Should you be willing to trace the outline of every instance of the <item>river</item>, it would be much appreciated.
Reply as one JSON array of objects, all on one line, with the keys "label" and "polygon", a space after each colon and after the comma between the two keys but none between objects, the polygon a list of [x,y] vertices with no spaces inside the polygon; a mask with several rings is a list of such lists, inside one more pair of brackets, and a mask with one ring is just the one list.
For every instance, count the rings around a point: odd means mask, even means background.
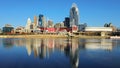
[{"label": "river", "polygon": [[13,38],[0,38],[0,68],[120,68],[120,39],[87,39],[75,38],[71,39],[71,38],[66,39],[60,38],[35,38],[31,39]]}]

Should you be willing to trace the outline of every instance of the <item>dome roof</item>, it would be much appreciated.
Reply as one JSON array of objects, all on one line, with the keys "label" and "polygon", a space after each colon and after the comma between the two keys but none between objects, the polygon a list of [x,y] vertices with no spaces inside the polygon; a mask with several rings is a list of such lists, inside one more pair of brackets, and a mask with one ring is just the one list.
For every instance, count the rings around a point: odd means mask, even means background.
[{"label": "dome roof", "polygon": [[78,11],[79,11],[77,6],[75,2],[74,4],[73,2],[72,7],[73,8],[77,9],[75,10]]}]

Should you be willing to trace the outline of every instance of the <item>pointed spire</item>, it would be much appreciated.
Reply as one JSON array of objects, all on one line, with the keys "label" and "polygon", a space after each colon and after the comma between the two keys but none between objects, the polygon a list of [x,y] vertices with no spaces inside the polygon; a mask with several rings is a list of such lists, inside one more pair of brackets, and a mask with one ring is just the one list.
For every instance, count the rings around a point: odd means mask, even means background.
[{"label": "pointed spire", "polygon": [[27,23],[31,23],[31,19],[29,18],[28,17]]},{"label": "pointed spire", "polygon": [[72,7],[77,7],[76,3],[74,3],[73,2]]}]

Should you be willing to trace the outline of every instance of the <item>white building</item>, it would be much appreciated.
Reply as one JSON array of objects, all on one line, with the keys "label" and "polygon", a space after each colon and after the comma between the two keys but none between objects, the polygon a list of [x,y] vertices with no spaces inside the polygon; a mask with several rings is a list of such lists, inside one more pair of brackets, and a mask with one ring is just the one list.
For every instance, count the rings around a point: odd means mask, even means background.
[{"label": "white building", "polygon": [[30,33],[31,31],[30,26],[31,28],[31,23],[32,23],[30,18],[28,18],[27,23],[25,29],[26,33]]},{"label": "white building", "polygon": [[92,32],[112,32],[113,31],[111,27],[87,27],[86,26],[85,31]]},{"label": "white building", "polygon": [[26,29],[30,29],[30,27],[31,23],[32,23],[30,18],[28,18],[26,26]]}]

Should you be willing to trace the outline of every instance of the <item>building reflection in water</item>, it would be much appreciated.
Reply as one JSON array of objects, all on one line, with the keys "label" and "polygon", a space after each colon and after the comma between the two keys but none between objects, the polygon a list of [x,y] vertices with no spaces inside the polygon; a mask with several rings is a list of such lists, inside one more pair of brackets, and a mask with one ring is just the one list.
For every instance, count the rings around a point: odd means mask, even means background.
[{"label": "building reflection in water", "polygon": [[[84,46],[81,46],[85,49],[88,50],[88,49],[92,50],[96,50],[100,49],[110,51],[113,49],[114,41],[113,43],[111,39],[85,39],[85,40],[80,43],[80,44],[84,44]],[[80,39],[80,41],[81,41],[81,40]]]},{"label": "building reflection in water", "polygon": [[14,39],[8,38],[4,38],[2,39],[3,45],[5,48],[12,48],[14,45]]},{"label": "building reflection in water", "polygon": [[34,56],[37,57],[39,57],[41,59],[49,58],[50,55],[54,52],[55,52],[55,49],[59,50],[60,52],[64,52],[66,56],[70,59],[70,62],[73,68],[77,68],[79,64],[79,61],[80,49],[88,49],[95,50],[99,49],[108,50],[112,50],[113,48],[114,42],[113,44],[112,40],[108,39],[70,39],[72,38],[66,39],[61,39],[63,38],[56,39],[52,38],[42,39],[34,38],[36,39],[31,39],[25,38],[27,39],[1,39],[3,40],[3,44],[5,48],[8,48],[13,46],[14,45],[18,46],[22,46],[26,47],[27,53],[29,57],[33,51],[34,52]]},{"label": "building reflection in water", "polygon": [[68,39],[68,40],[67,44],[65,48],[65,52],[66,56],[69,56],[71,65],[72,65],[72,68],[77,68],[79,64],[79,52],[78,39]]}]

